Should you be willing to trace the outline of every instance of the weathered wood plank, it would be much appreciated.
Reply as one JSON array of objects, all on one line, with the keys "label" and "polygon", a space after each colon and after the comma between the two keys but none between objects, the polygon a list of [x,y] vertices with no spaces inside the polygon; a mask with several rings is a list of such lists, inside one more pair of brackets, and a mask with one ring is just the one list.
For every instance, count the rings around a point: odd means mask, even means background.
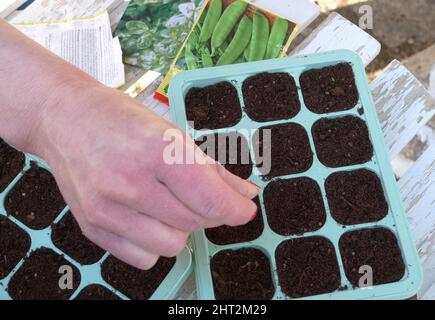
[{"label": "weathered wood plank", "polygon": [[130,96],[130,97],[135,98],[139,96],[142,92],[149,92],[152,87],[154,89],[158,82],[158,79],[161,78],[161,74],[157,72],[149,70],[149,71],[145,72],[140,78],[131,85],[124,90],[124,92]]},{"label": "weathered wood plank", "polygon": [[[428,122],[435,115],[435,102],[422,84],[418,81],[414,75],[399,62],[394,59],[385,69],[370,85],[387,146],[389,150],[390,159],[394,159],[399,153],[411,140],[417,134],[418,130]],[[422,264],[424,275],[424,282],[419,294],[419,298],[425,299],[432,296],[435,289],[431,288],[435,280],[435,149],[435,144],[427,150],[399,181],[399,186],[406,211],[409,219],[410,227]]]},{"label": "weathered wood plank", "polygon": [[[421,296],[420,297],[421,300],[435,300],[435,283],[433,283],[431,287]],[[433,270],[431,271],[435,272],[435,270]]]},{"label": "weathered wood plank", "polygon": [[353,51],[359,55],[366,66],[379,54],[381,46],[377,40],[354,24],[337,13],[331,13],[317,28],[296,47],[291,51],[290,55],[298,55],[321,52],[340,49],[347,49]]},{"label": "weathered wood plank", "polygon": [[393,60],[375,80],[370,85],[387,146],[389,150],[390,159],[394,159],[397,155],[409,142],[416,134],[418,130],[432,118],[435,114],[435,102],[421,83],[397,60]]},{"label": "weathered wood plank", "polygon": [[142,102],[145,106],[171,122],[171,117],[169,107],[166,105],[153,98],[154,93],[162,80],[162,76],[158,77],[156,72],[141,68],[126,65],[126,83],[120,90]]},{"label": "weathered wood plank", "polygon": [[13,12],[23,4],[24,4],[26,0],[2,0],[0,3],[0,18],[4,18],[11,14]]},{"label": "weathered wood plank", "polygon": [[[424,256],[424,261],[420,256],[423,272],[423,283],[421,288],[418,293],[418,299],[425,300],[429,299],[430,300],[435,300],[435,256],[432,249],[432,254]],[[432,242],[433,244],[433,239]]]},{"label": "weathered wood plank", "polygon": [[126,92],[125,91],[139,80],[148,70],[146,69],[133,66],[125,64],[125,83],[121,88],[120,86],[119,90]]},{"label": "weathered wood plank", "polygon": [[111,25],[112,31],[115,31],[125,12],[130,2],[126,1],[122,1],[119,3],[114,2],[113,8],[109,8],[109,12]]},{"label": "weathered wood plank", "polygon": [[432,145],[417,161],[399,181],[399,186],[406,211],[409,217],[410,228],[413,233],[417,246],[423,253],[427,248],[422,245],[435,230],[435,145]]},{"label": "weathered wood plank", "polygon": [[137,98],[142,101],[144,105],[164,118],[169,121],[171,121],[171,115],[169,106],[166,105],[153,98],[153,93],[148,95],[144,94],[142,96]]},{"label": "weathered wood plank", "polygon": [[427,292],[435,281],[435,145],[431,145],[425,152],[399,181],[399,186],[406,211],[408,216],[410,228],[420,257],[424,273],[424,283],[419,296],[425,296],[425,292]]}]

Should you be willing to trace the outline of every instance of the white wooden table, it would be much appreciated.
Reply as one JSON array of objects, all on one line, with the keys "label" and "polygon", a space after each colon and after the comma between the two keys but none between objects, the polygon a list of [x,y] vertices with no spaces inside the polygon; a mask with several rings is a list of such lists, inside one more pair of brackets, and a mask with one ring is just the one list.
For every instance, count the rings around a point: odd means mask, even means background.
[{"label": "white wooden table", "polygon": [[[426,123],[435,115],[435,102],[425,88],[412,73],[407,70],[399,61],[393,60],[370,85],[391,160],[395,159],[400,152]],[[416,246],[420,256],[424,272],[424,283],[418,295],[418,299],[435,299],[435,145],[432,145],[401,178],[398,182],[408,217],[410,226]],[[379,54],[380,46],[378,41],[341,16],[332,12],[318,27],[295,48],[290,53],[291,55],[312,53],[338,49],[349,49],[359,54],[366,66]],[[170,119],[169,108],[155,100],[151,96],[156,86],[151,86],[137,96],[145,105]],[[192,274],[178,295],[178,299],[197,299],[195,285],[194,274]],[[144,72],[135,68],[127,67],[128,82],[124,89],[132,85]]]}]

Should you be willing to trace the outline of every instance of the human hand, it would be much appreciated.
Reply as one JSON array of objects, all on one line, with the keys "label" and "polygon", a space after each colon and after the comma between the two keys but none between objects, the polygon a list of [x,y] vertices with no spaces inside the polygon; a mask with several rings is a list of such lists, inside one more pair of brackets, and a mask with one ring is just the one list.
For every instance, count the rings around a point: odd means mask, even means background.
[{"label": "human hand", "polygon": [[[118,258],[138,268],[145,269],[152,267],[160,256],[175,256],[183,249],[190,233],[205,227],[214,227],[225,224],[233,226],[247,223],[255,217],[257,209],[251,199],[257,195],[258,187],[233,175],[201,152],[194,143],[171,124],[126,95],[92,82],[78,83],[61,86],[43,106],[40,123],[33,133],[33,151],[48,162],[64,197],[85,235],[92,241]],[[180,133],[177,139],[187,153],[193,153],[208,164],[166,164],[162,154],[169,143],[162,138],[169,129]]]}]

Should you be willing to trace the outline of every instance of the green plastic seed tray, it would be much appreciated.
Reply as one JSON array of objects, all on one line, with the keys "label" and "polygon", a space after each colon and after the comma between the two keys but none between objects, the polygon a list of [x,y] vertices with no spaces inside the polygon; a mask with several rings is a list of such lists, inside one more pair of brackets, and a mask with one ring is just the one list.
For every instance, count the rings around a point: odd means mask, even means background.
[{"label": "green plastic seed tray", "polygon": [[[22,232],[22,237],[30,239],[30,244],[27,248],[24,246],[20,256],[16,255],[18,243],[14,242],[9,249],[6,246],[5,252],[1,252],[5,259],[11,259],[14,263],[9,270],[0,274],[0,300],[14,300],[9,293],[8,286],[14,281],[14,277],[26,263],[26,258],[38,249],[47,248],[64,259],[67,264],[80,273],[80,279],[73,291],[67,294],[68,299],[74,299],[81,294],[82,290],[91,286],[97,286],[105,291],[109,295],[108,299],[118,298],[117,299],[129,300],[129,294],[116,289],[103,278],[102,273],[102,266],[109,256],[109,253],[102,251],[101,257],[95,263],[87,264],[82,264],[62,250],[58,248],[52,239],[53,229],[69,211],[68,206],[56,213],[56,217],[52,223],[47,227],[40,230],[33,229],[7,212],[5,201],[8,195],[24,176],[24,172],[27,172],[36,163],[37,167],[43,168],[49,170],[48,165],[38,158],[31,155],[26,154],[23,169],[4,190],[0,194],[0,217],[10,225],[16,232]],[[150,297],[150,299],[174,299],[177,292],[183,284],[192,270],[192,256],[190,248],[186,247],[184,251],[176,257],[175,263],[171,266],[168,272],[164,278],[159,284],[155,285],[157,287]],[[53,276],[55,279],[60,278],[62,274],[50,269],[49,270],[57,273]],[[19,288],[18,290],[27,290],[26,288]],[[105,297],[94,297],[100,299]],[[86,254],[84,251],[80,254]]]},{"label": "green plastic seed tray", "polygon": [[[250,155],[254,163],[249,179],[260,187],[259,200],[264,227],[259,236],[252,241],[217,245],[208,238],[204,229],[194,234],[195,270],[199,299],[227,298],[225,290],[231,291],[241,279],[249,276],[253,283],[265,275],[255,276],[256,262],[240,266],[237,271],[225,272],[238,264],[235,259],[221,267],[218,280],[215,272],[211,272],[212,262],[217,253],[224,251],[237,257],[240,249],[249,248],[260,250],[269,262],[273,291],[272,299],[401,299],[413,296],[422,284],[422,274],[418,256],[408,228],[406,216],[390,163],[376,111],[369,89],[363,64],[358,56],[350,51],[340,50],[331,52],[189,71],[178,74],[171,82],[169,92],[171,110],[175,123],[195,139],[206,134],[237,132],[250,141],[255,136],[254,131],[265,126],[292,124],[300,125],[306,132],[312,153],[312,163],[300,173],[279,175],[267,178],[259,170],[251,144]],[[284,119],[259,122],[252,120],[247,112],[243,90],[245,79],[264,72],[273,73],[287,73],[294,79],[301,110]],[[275,202],[275,209],[264,200],[268,185],[282,181],[296,181],[298,178],[306,178],[318,186],[320,202],[324,208],[324,219],[318,226],[307,231],[283,233],[277,229],[290,222],[283,218],[273,219],[272,210],[280,210],[289,218],[298,212],[286,212],[280,209],[284,204]],[[185,97],[192,88],[206,88],[223,81],[229,82],[235,87],[240,104],[241,118],[234,126],[211,130],[196,130],[188,126],[187,121]],[[368,183],[368,189],[364,190],[365,182],[356,186],[353,178],[345,180],[356,190],[355,194],[371,197],[369,193],[384,194],[385,214],[379,218],[365,221],[363,216],[358,223],[358,216],[348,216],[343,220],[330,209],[341,210],[333,203],[334,193],[328,197],[326,182],[338,183],[333,191],[340,187],[340,181],[334,173],[352,174],[363,169],[366,175],[377,176],[377,185]],[[325,98],[319,95],[342,95],[343,87],[328,92],[316,90],[324,84],[313,81],[310,86],[301,85],[301,76],[304,72],[346,64],[353,76],[353,85],[357,92],[355,102],[340,111],[319,113],[316,108],[324,108]],[[338,166],[324,160],[342,148],[356,154],[360,153],[363,143],[350,144],[336,149],[323,150],[322,141],[333,130],[338,129],[334,139],[354,135],[346,119],[350,119],[364,128],[366,145],[372,146],[369,158],[357,163],[346,164],[346,152],[337,158]],[[336,127],[322,132],[318,136],[316,122],[326,119],[335,123]],[[288,194],[281,195],[281,202],[293,202],[299,189],[290,187]],[[357,208],[353,203],[346,203],[344,208],[353,208],[358,214],[365,205],[360,201]],[[338,193],[338,204],[347,199],[342,197],[347,191],[342,188]],[[336,278],[333,282],[328,268],[335,265],[339,271],[330,272]],[[341,124],[349,130],[340,135],[339,122],[343,117]],[[225,285],[229,286],[217,297],[216,290]],[[284,144],[292,139],[291,135],[286,139],[281,136],[280,143]],[[282,159],[290,159],[299,155],[282,155]],[[324,282],[329,285],[314,283],[314,279]],[[280,245],[288,249],[276,252]],[[246,293],[238,298],[254,297]],[[328,81],[338,81],[329,75]],[[303,219],[291,223],[305,223]],[[252,292],[253,287],[243,282]],[[240,287],[232,293],[245,290]],[[321,241],[321,246],[311,244]],[[395,277],[389,274],[396,270]],[[309,201],[301,204],[309,206]],[[357,219],[349,224],[349,219]],[[372,287],[367,279],[372,279]],[[394,249],[386,250],[387,245]],[[272,143],[272,158],[274,153]],[[231,272],[235,273],[231,279]]]}]

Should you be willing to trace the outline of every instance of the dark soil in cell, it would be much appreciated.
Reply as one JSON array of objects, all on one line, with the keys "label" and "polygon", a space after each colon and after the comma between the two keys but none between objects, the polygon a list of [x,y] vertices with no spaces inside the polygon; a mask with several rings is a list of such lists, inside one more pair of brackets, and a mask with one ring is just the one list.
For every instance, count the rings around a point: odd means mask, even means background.
[{"label": "dark soil in cell", "polygon": [[194,128],[198,130],[201,129],[215,129],[233,126],[239,122],[242,116],[241,107],[236,88],[230,82],[220,82],[220,83],[202,88],[194,88],[190,89],[186,96],[185,101],[186,116],[188,121],[194,121]]},{"label": "dark soil in cell", "polygon": [[[309,169],[313,162],[313,153],[310,146],[308,136],[305,130],[301,125],[293,123],[288,123],[284,124],[276,125],[261,128],[254,134],[253,143],[257,165],[264,178],[269,179],[273,177],[303,172]],[[269,131],[270,140],[267,139]],[[268,128],[270,131],[263,130]]]},{"label": "dark soil in cell", "polygon": [[95,263],[101,259],[105,252],[105,251],[100,248],[87,239],[83,234],[78,224],[75,220],[70,210],[59,222],[52,227],[52,242],[61,250],[77,261],[81,264],[86,265]]},{"label": "dark soil in cell", "polygon": [[261,73],[246,79],[243,83],[242,88],[245,107],[245,111],[251,119],[261,122],[293,118],[300,110],[300,105],[297,88],[293,77],[286,73]]},{"label": "dark soil in cell", "polygon": [[322,237],[309,237],[289,240],[285,241],[279,245],[275,253],[276,259],[278,276],[280,285],[283,292],[291,297],[295,298],[322,294],[332,292],[339,289],[341,283],[338,262],[333,244],[328,240]]},{"label": "dark soil in cell", "polygon": [[255,219],[248,223],[244,225],[235,227],[225,226],[218,227],[214,228],[206,229],[205,233],[208,239],[215,244],[220,245],[252,241],[258,238],[262,234],[264,227],[262,215],[261,208],[258,197],[253,200],[256,204],[258,209]]},{"label": "dark soil in cell", "polygon": [[0,279],[1,279],[7,276],[17,264],[26,254],[29,249],[31,244],[31,240],[28,234],[14,223],[4,216],[0,216]]},{"label": "dark soil in cell", "polygon": [[[15,300],[66,300],[72,295],[79,285],[81,277],[78,269],[72,265],[62,256],[47,248],[41,248],[31,253],[24,263],[13,276],[7,288],[9,294]],[[61,266],[70,266],[73,272],[72,279],[73,289],[61,289],[59,285],[60,281],[63,283],[61,277],[65,275],[59,272]]]},{"label": "dark soil in cell", "polygon": [[203,151],[212,158],[220,162],[227,170],[243,179],[249,178],[252,172],[252,160],[251,160],[248,142],[245,137],[235,132],[231,132],[233,133],[205,135],[197,139],[196,142]]},{"label": "dark soil in cell", "polygon": [[373,148],[369,138],[368,129],[364,121],[356,117],[350,116],[331,119],[322,119],[317,121],[312,128],[312,132],[315,146],[319,160],[326,166],[331,167],[337,167],[364,163],[370,160],[373,154]]},{"label": "dark soil in cell", "polygon": [[3,192],[6,188],[23,168],[25,163],[25,158],[24,154],[16,150],[10,146],[0,138],[0,192]]},{"label": "dark soil in cell", "polygon": [[358,224],[370,222],[379,221],[387,215],[388,211],[388,205],[385,199],[383,189],[380,181],[377,175],[371,171],[362,168],[362,170],[337,172],[329,176],[326,180],[325,184],[326,192],[331,213],[335,220],[340,223],[346,225]]},{"label": "dark soil in cell", "polygon": [[100,285],[90,285],[86,287],[76,296],[75,300],[122,300],[118,296],[111,291],[105,287]]},{"label": "dark soil in cell", "polygon": [[377,228],[373,229],[364,229],[347,233],[342,236],[339,242],[340,250],[346,275],[350,282],[357,287],[359,286],[359,281],[362,276],[359,272],[360,266],[371,266],[373,273],[373,284],[375,285],[399,281],[403,276],[405,271],[405,267],[397,240],[394,234],[390,231],[384,228]]},{"label": "dark soil in cell", "polygon": [[324,225],[326,218],[326,214],[321,192],[319,186],[314,180],[304,177],[287,180],[275,180],[268,184],[264,191],[264,202],[268,223],[272,230],[281,235],[290,235],[301,234],[319,229]]},{"label": "dark soil in cell", "polygon": [[359,97],[351,65],[347,63],[341,63],[334,66],[327,67],[320,69],[314,69],[304,72],[300,77],[300,83],[305,104],[310,111],[320,114],[341,111],[351,109],[357,104]]},{"label": "dark soil in cell", "polygon": [[273,297],[275,290],[272,282],[270,266],[269,260],[266,255],[257,249],[247,248],[236,250],[223,250],[214,255],[211,261],[211,270],[213,281],[215,297],[218,300],[269,300]]},{"label": "dark soil in cell", "polygon": [[102,278],[113,287],[131,299],[140,300],[149,299],[170,271],[176,262],[176,258],[167,258],[161,257],[152,269],[144,271],[131,266],[123,262],[112,256],[109,256],[102,264]]},{"label": "dark soil in cell", "polygon": [[17,183],[7,196],[5,202],[5,207],[8,214],[13,216],[29,227],[35,229],[42,229],[49,226],[66,205],[54,179],[50,172],[42,168],[37,167],[35,163],[32,166]]}]

